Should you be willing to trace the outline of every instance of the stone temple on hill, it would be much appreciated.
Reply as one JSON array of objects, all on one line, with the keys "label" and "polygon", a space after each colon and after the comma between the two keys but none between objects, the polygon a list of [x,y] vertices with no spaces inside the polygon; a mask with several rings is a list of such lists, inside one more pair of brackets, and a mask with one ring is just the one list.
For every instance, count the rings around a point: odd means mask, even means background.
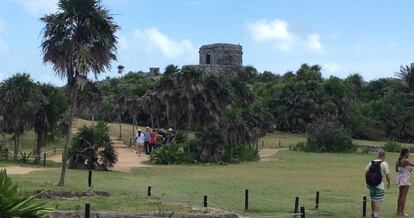
[{"label": "stone temple on hill", "polygon": [[243,53],[241,45],[230,44],[222,43],[214,43],[216,44],[205,45],[201,46],[199,50],[199,65],[187,65],[182,67],[189,67],[207,74],[235,75],[242,72],[246,70],[245,69],[242,64],[243,63],[242,58]]}]

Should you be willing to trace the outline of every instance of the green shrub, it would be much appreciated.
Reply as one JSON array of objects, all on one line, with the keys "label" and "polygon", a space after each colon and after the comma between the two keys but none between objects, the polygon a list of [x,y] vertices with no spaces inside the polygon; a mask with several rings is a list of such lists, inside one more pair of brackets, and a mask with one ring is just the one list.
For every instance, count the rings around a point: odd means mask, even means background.
[{"label": "green shrub", "polygon": [[304,150],[310,152],[345,152],[354,151],[355,147],[352,142],[352,138],[350,132],[343,127],[340,123],[334,122],[319,121],[312,124],[308,130],[307,142]]},{"label": "green shrub", "polygon": [[384,150],[387,152],[400,152],[402,148],[402,145],[396,142],[391,141],[384,143]]},{"label": "green shrub", "polygon": [[306,147],[306,142],[297,142],[299,143],[295,144],[289,146],[289,150],[294,151],[305,151]]},{"label": "green shrub", "polygon": [[225,162],[233,162],[252,161],[257,161],[259,158],[259,151],[256,145],[247,144],[235,145],[226,144],[223,147],[222,153],[221,160]]},{"label": "green shrub", "polygon": [[76,169],[85,169],[106,170],[114,165],[118,160],[118,156],[113,146],[110,138],[107,124],[103,122],[100,122],[95,125],[90,127],[84,126],[78,130],[80,131],[74,135],[72,145],[69,151],[69,168]]},{"label": "green shrub", "polygon": [[196,162],[197,154],[197,142],[195,141],[190,141],[186,143],[174,144],[167,144],[163,145],[159,148],[156,149],[151,152],[150,159],[153,163],[160,164],[166,164],[170,165],[171,164],[192,163]]},{"label": "green shrub", "polygon": [[33,218],[40,218],[45,217],[48,212],[51,212],[51,209],[46,208],[46,206],[36,198],[38,196],[33,196],[22,194],[18,188],[7,175],[5,170],[1,170],[0,173],[0,217],[3,218],[28,217]]}]

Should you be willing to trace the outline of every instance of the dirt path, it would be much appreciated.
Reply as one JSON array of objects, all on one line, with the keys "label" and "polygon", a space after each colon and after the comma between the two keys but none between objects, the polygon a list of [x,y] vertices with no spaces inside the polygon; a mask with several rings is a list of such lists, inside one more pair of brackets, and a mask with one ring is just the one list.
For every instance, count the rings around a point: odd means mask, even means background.
[{"label": "dirt path", "polygon": [[287,150],[287,148],[274,149],[264,148],[259,151],[260,160],[263,161],[271,161],[273,156],[277,154],[279,151],[283,150]]},{"label": "dirt path", "polygon": [[38,171],[42,171],[49,170],[46,168],[35,168],[25,167],[15,166],[12,166],[8,167],[0,168],[1,169],[6,169],[7,173],[7,174],[12,175],[16,175],[27,174],[31,172]]},{"label": "dirt path", "polygon": [[142,154],[140,155],[136,154],[135,150],[131,148],[129,148],[121,141],[112,138],[112,141],[115,148],[118,154],[118,162],[117,162],[112,170],[117,171],[128,172],[132,169],[134,168],[147,167],[151,167],[151,166],[143,164],[142,162],[148,161],[149,159],[147,155]]}]

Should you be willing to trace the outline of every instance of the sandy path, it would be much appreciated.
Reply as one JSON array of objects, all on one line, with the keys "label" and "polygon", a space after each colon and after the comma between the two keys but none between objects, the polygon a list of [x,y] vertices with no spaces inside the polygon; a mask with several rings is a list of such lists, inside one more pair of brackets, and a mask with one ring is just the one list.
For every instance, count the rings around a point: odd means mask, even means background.
[{"label": "sandy path", "polygon": [[263,149],[260,149],[259,154],[261,162],[262,161],[271,161],[273,156],[277,154],[279,151],[283,150],[287,150],[287,148],[276,149],[272,149],[267,148]]},{"label": "sandy path", "polygon": [[46,168],[35,168],[25,167],[15,166],[12,166],[8,167],[0,168],[1,169],[6,169],[7,173],[7,174],[12,175],[12,174],[15,175],[27,174],[31,172],[38,171],[42,171],[49,170]]},{"label": "sandy path", "polygon": [[[152,167],[149,165],[144,165],[142,162],[148,161],[149,159],[147,155],[142,154],[140,155],[136,154],[134,149],[130,148],[127,147],[122,141],[115,139],[111,137],[112,142],[114,147],[118,154],[118,161],[115,165],[111,170],[124,172],[128,172],[132,169],[135,168],[148,167]],[[62,154],[58,154],[51,157],[48,159],[57,162],[61,162],[62,160]]]}]

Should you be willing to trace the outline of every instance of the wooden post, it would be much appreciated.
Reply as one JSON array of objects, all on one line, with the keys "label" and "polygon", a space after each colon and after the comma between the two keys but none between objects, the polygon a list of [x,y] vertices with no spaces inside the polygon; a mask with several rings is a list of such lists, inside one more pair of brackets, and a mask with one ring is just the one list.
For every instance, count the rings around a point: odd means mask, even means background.
[{"label": "wooden post", "polygon": [[262,141],[262,148],[264,148],[264,141]]},{"label": "wooden post", "polygon": [[56,145],[54,148],[54,155],[56,155]]},{"label": "wooden post", "polygon": [[148,186],[147,192],[147,196],[151,196],[151,186]]},{"label": "wooden post", "polygon": [[90,204],[88,203],[86,204],[85,205],[85,218],[90,218]]},{"label": "wooden post", "polygon": [[132,145],[132,139],[130,137],[129,142],[129,147],[133,146]]},{"label": "wooden post", "polygon": [[203,205],[205,209],[206,207],[207,209],[208,203],[207,195],[204,195]]},{"label": "wooden post", "polygon": [[247,211],[248,210],[249,198],[249,191],[247,188],[245,191],[245,210]]},{"label": "wooden post", "polygon": [[279,148],[281,148],[281,140],[279,140]]},{"label": "wooden post", "polygon": [[305,218],[305,207],[302,207],[300,208],[301,218]]},{"label": "wooden post", "polygon": [[296,215],[299,211],[299,197],[296,197],[295,200],[294,208],[294,212]]},{"label": "wooden post", "polygon": [[316,194],[315,208],[318,209],[319,207],[319,199],[320,195],[319,197],[319,191],[317,191]]},{"label": "wooden post", "polygon": [[91,188],[92,182],[92,170],[90,169],[88,173],[88,187]]},{"label": "wooden post", "polygon": [[44,157],[43,164],[44,168],[46,165],[46,153],[44,153]]},{"label": "wooden post", "polygon": [[365,217],[366,217],[367,203],[367,198],[365,195],[363,198],[363,207],[362,216]]}]

